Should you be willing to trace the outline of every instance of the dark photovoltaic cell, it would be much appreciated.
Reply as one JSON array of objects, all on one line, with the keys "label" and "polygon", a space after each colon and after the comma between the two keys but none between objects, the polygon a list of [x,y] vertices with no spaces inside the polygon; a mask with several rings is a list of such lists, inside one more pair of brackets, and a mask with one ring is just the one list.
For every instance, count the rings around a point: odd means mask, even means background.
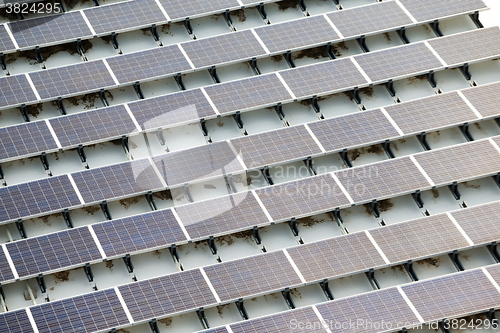
[{"label": "dark photovoltaic cell", "polygon": [[230,326],[233,332],[234,333],[287,333],[292,332],[296,329],[298,331],[298,323],[303,324],[303,327],[308,327],[307,332],[312,333],[326,332],[325,329],[318,325],[319,319],[311,307],[307,307],[284,312],[270,316],[244,321]]},{"label": "dark photovoltaic cell", "polygon": [[403,286],[402,289],[416,309],[425,321],[431,321],[445,318],[458,317],[475,312],[481,312],[489,310],[491,308],[497,308],[500,304],[500,294],[481,270],[471,270],[430,280],[413,283]]},{"label": "dark photovoltaic cell", "polygon": [[328,278],[332,278],[337,276],[350,274],[386,264],[364,232],[359,232],[352,234],[341,236],[288,249],[288,252],[307,282],[311,282]]},{"label": "dark photovoltaic cell", "polygon": [[371,230],[369,231],[375,240],[391,263],[400,262],[440,254],[469,246],[468,243],[446,214],[440,214],[395,224],[382,228]]},{"label": "dark photovoltaic cell", "polygon": [[[439,55],[449,66],[456,65],[461,65],[469,62],[486,58],[497,57],[500,53],[500,45],[497,43],[500,38],[500,27],[490,27],[492,28],[480,29],[445,37],[429,40],[429,43]],[[464,45],[468,47],[460,47]]]},{"label": "dark photovoltaic cell", "polygon": [[364,35],[379,31],[395,29],[407,25],[412,25],[413,21],[403,11],[396,2],[385,2],[346,10],[337,11],[327,15],[345,38]]},{"label": "dark photovoltaic cell", "polygon": [[405,193],[419,189],[429,187],[429,183],[408,156],[406,157],[395,159],[339,171],[335,173],[345,189],[356,203],[373,200]]},{"label": "dark photovoltaic cell", "polygon": [[27,80],[25,75],[16,75],[14,76],[9,76],[0,78],[0,107],[11,105],[15,105],[25,103],[31,101],[36,101],[37,99],[32,89]]},{"label": "dark photovoltaic cell", "polygon": [[262,75],[241,80],[210,86],[205,88],[207,93],[221,114],[229,113],[256,107],[292,100],[292,98],[284,86],[274,73],[269,75]]},{"label": "dark photovoltaic cell", "polygon": [[190,309],[194,309],[217,303],[209,287],[199,269],[194,269],[138,282],[120,286],[119,289],[134,321],[139,321],[160,316],[165,316]]},{"label": "dark photovoltaic cell", "polygon": [[301,280],[298,276],[282,251],[277,251],[264,254],[226,262],[203,268],[222,302],[258,294],[296,285],[301,284]]},{"label": "dark photovoltaic cell", "polygon": [[202,118],[217,115],[199,88],[194,90],[189,90],[155,98],[142,100],[127,104],[142,129],[146,130],[155,129],[184,122],[191,121],[195,122]]},{"label": "dark photovoltaic cell", "polygon": [[422,22],[433,20],[463,13],[471,13],[478,10],[487,8],[482,0],[442,0],[438,1],[432,0],[401,0],[401,2],[408,10],[415,19]]},{"label": "dark photovoltaic cell", "polygon": [[0,160],[41,152],[58,148],[45,122],[43,121],[37,121],[8,127],[0,128]]},{"label": "dark photovoltaic cell", "polygon": [[330,209],[349,204],[349,201],[338,186],[330,174],[307,178],[282,184],[276,185],[262,189],[256,190],[256,192],[271,216],[275,221],[287,219]]},{"label": "dark photovoltaic cell", "polygon": [[16,21],[9,24],[11,30],[20,48],[41,45],[49,43],[58,42],[91,36],[92,34],[80,12],[70,12],[65,14],[42,17],[33,19]]},{"label": "dark photovoltaic cell", "polygon": [[337,60],[329,61],[313,65],[296,68],[280,72],[283,78],[295,95],[299,98],[332,92],[339,90],[344,90],[368,83],[350,59],[339,59]]},{"label": "dark photovoltaic cell", "polygon": [[90,91],[113,86],[115,84],[103,62],[99,61],[91,61],[68,66],[34,72],[29,74],[39,94],[42,99],[58,97],[71,94]]},{"label": "dark photovoltaic cell", "polygon": [[322,15],[278,24],[268,25],[255,30],[270,52],[273,53],[295,49],[317,44],[323,44],[341,39]]},{"label": "dark photovoltaic cell", "polygon": [[79,113],[51,119],[50,122],[60,142],[63,147],[73,146],[111,138],[130,134],[137,131],[135,126],[127,111],[123,105],[116,106],[100,109],[93,111]]},{"label": "dark photovoltaic cell", "polygon": [[81,204],[74,189],[71,184],[67,175],[53,177],[21,184],[0,188],[0,222],[26,217],[37,214],[60,210]]},{"label": "dark photovoltaic cell", "polygon": [[312,155],[320,154],[321,150],[304,126],[294,126],[269,132],[253,135],[231,140],[231,142],[245,164],[247,168],[251,169],[295,159],[305,158]]},{"label": "dark photovoltaic cell", "polygon": [[107,61],[117,79],[120,83],[133,82],[145,79],[172,74],[191,69],[191,67],[177,45],[172,45],[154,49],[108,58]]},{"label": "dark photovoltaic cell", "polygon": [[500,239],[500,203],[499,201],[451,212],[451,214],[469,237],[475,245],[489,243]]},{"label": "dark photovoltaic cell", "polygon": [[[11,270],[3,249],[0,246],[0,282],[14,279],[14,276]],[[0,322],[1,324],[1,319],[0,318]],[[1,328],[0,331],[1,333]]]},{"label": "dark photovoltaic cell", "polygon": [[455,180],[459,182],[470,178],[474,178],[496,173],[500,171],[500,154],[487,139],[483,141],[477,141],[441,149],[418,154],[414,155],[416,160],[422,167],[436,185],[441,185],[451,183]]},{"label": "dark photovoltaic cell", "polygon": [[133,28],[141,26],[145,26],[160,22],[166,21],[165,17],[154,0],[136,0],[96,7],[83,10],[92,26],[97,34],[102,34],[108,32],[114,32],[124,29]]},{"label": "dark photovoltaic cell", "polygon": [[381,142],[387,139],[399,136],[399,133],[380,110],[372,110],[320,121],[308,124],[310,128],[327,152],[328,151],[335,151],[350,147],[367,144],[373,142]]},{"label": "dark photovoltaic cell", "polygon": [[16,269],[20,277],[23,277],[75,265],[81,264],[102,258],[98,249],[87,227],[82,227],[50,234],[9,243],[6,244]]},{"label": "dark photovoltaic cell", "polygon": [[[317,308],[324,320],[328,322],[331,326],[341,328],[335,330],[336,333],[353,332],[362,332],[371,333],[396,330],[401,328],[406,324],[417,324],[419,321],[396,288],[389,288],[338,300],[318,305]],[[351,322],[355,324],[354,329],[352,329]]]},{"label": "dark photovoltaic cell", "polygon": [[418,133],[429,130],[458,124],[462,124],[469,121],[477,120],[477,117],[469,107],[456,92],[451,93],[442,94],[390,106],[386,107],[385,109],[401,130],[406,134]]},{"label": "dark photovoltaic cell", "polygon": [[153,158],[154,162],[168,185],[172,186],[187,183],[193,181],[230,174],[243,171],[243,168],[237,159],[227,142],[223,141],[182,151],[173,152],[157,156]]},{"label": "dark photovoltaic cell", "polygon": [[172,20],[203,14],[207,14],[213,12],[221,12],[231,8],[241,7],[237,0],[166,0],[160,0],[160,2]]},{"label": "dark photovoltaic cell", "polygon": [[483,117],[489,117],[496,116],[500,114],[500,112],[497,107],[500,103],[500,82],[484,85],[472,88],[461,90],[464,95],[471,103],[476,109]]},{"label": "dark photovoltaic cell", "polygon": [[114,289],[108,289],[58,301],[54,301],[36,306],[30,308],[37,326],[40,333],[57,333],[80,332],[89,332],[100,331],[127,324],[129,324],[127,317]]},{"label": "dark photovoltaic cell", "polygon": [[0,333],[34,333],[32,326],[27,315],[26,310],[22,309],[17,311],[11,311],[4,313],[0,313]]},{"label": "dark photovoltaic cell", "polygon": [[266,53],[256,38],[250,30],[243,31],[206,38],[184,43],[181,44],[190,59],[197,68],[205,67],[240,60],[250,59],[253,57],[266,54]]},{"label": "dark photovoltaic cell", "polygon": [[100,242],[105,253],[109,257],[129,253],[146,249],[175,243],[175,242],[187,240],[178,223],[170,210],[161,210],[157,211],[111,221],[94,225],[93,228]]},{"label": "dark photovoltaic cell", "polygon": [[85,202],[88,203],[96,202],[108,199],[137,194],[161,188],[162,186],[161,182],[150,163],[148,159],[142,159],[84,171],[71,174]]},{"label": "dark photovoltaic cell", "polygon": [[193,203],[192,204],[174,207],[192,240],[193,239],[199,238],[244,228],[248,228],[269,221],[255,198],[251,192],[247,191],[227,196]]},{"label": "dark photovoltaic cell", "polygon": [[377,82],[395,78],[424,72],[443,67],[441,63],[427,47],[422,43],[411,43],[403,46],[380,51],[372,52],[360,55],[354,57],[361,67],[372,81]]},{"label": "dark photovoltaic cell", "polygon": [[2,25],[0,25],[0,52],[4,52],[4,51],[16,49],[13,43],[4,26]]}]

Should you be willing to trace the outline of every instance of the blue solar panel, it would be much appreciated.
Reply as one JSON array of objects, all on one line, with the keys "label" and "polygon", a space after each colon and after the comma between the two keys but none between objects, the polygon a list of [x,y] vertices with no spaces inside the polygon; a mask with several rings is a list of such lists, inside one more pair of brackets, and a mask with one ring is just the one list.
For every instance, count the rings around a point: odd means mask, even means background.
[{"label": "blue solar panel", "polygon": [[0,246],[0,282],[14,279],[14,276],[8,262],[4,252],[2,248]]},{"label": "blue solar panel", "polygon": [[12,105],[18,105],[32,101],[36,101],[37,99],[32,89],[27,80],[25,75],[18,75],[5,77],[0,78],[0,107]]},{"label": "blue solar panel", "polygon": [[161,0],[161,5],[162,4],[172,20],[190,17],[196,15],[205,14],[213,12],[221,12],[225,10],[230,8],[241,7],[237,0]]},{"label": "blue solar panel", "polygon": [[13,43],[4,26],[2,25],[0,25],[0,52],[4,52],[4,51],[16,49]]},{"label": "blue solar panel", "polygon": [[0,314],[0,333],[33,333],[34,331],[28,318],[26,311],[24,310],[12,311]]}]

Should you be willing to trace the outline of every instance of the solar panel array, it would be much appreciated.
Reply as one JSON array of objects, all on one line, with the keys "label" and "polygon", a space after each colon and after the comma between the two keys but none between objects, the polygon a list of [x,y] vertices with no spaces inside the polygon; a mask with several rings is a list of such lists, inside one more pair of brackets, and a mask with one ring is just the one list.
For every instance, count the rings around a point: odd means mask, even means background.
[{"label": "solar panel array", "polygon": [[25,310],[10,311],[0,314],[0,332],[5,333],[15,332],[22,333],[35,333],[32,327],[27,314]]},{"label": "solar panel array", "polygon": [[451,214],[466,233],[475,245],[489,243],[500,239],[500,234],[498,226],[500,219],[500,202],[494,202],[478,206],[470,207],[470,208],[452,212]]},{"label": "solar panel array", "polygon": [[477,111],[484,117],[490,117],[498,115],[496,107],[500,101],[500,94],[498,93],[500,90],[500,83],[491,83],[493,84],[483,85],[476,87],[462,90],[463,95],[467,98]]},{"label": "solar panel array", "polygon": [[36,101],[37,99],[25,75],[19,75],[17,76],[12,76],[4,77],[0,78],[0,107],[19,104]]},{"label": "solar panel array", "polygon": [[443,0],[439,1],[427,0],[399,0],[415,19],[422,22],[427,21],[432,21],[436,19],[443,18],[463,13],[471,13],[478,10],[487,8],[487,7],[482,0]]},{"label": "solar panel array", "polygon": [[160,2],[163,6],[169,15],[172,20],[186,17],[190,17],[201,14],[205,14],[218,11],[223,11],[230,8],[241,7],[237,0],[191,0],[187,1],[181,0],[160,0]]},{"label": "solar panel array", "polygon": [[2,25],[0,25],[0,52],[3,51],[8,50],[16,48],[15,47],[13,43],[4,26]]}]

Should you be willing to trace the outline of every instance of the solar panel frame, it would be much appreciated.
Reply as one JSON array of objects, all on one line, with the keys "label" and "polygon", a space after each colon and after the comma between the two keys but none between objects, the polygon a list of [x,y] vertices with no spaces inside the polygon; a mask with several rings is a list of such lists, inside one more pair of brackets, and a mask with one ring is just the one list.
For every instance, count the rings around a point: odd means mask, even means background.
[{"label": "solar panel frame", "polygon": [[402,289],[418,312],[426,322],[446,318],[455,318],[470,314],[489,310],[491,308],[497,308],[500,304],[500,294],[497,290],[481,270],[470,270],[433,279],[421,281],[414,283],[402,286]]},{"label": "solar panel frame", "polygon": [[194,40],[189,42],[181,43],[182,47],[196,68],[199,69],[216,65],[222,64],[226,65],[230,63],[248,60],[254,57],[263,56],[267,54],[257,39],[250,30],[243,30],[237,32],[201,39]]},{"label": "solar panel frame", "polygon": [[490,243],[500,239],[500,230],[498,227],[498,223],[500,220],[500,202],[494,202],[455,211],[451,212],[456,221],[465,232],[475,245]]},{"label": "solar panel frame", "polygon": [[261,75],[231,82],[223,83],[206,87],[205,90],[216,107],[220,114],[224,115],[238,111],[254,109],[271,105],[275,105],[279,102],[286,102],[294,100],[288,91],[275,74]]},{"label": "solar panel frame", "polygon": [[6,244],[6,245],[19,276],[23,278],[59,269],[97,260],[102,259],[98,248],[87,227],[81,227],[37,237],[20,240]]},{"label": "solar panel frame", "polygon": [[158,317],[170,315],[196,309],[217,303],[207,283],[199,269],[193,269],[160,277],[120,286],[118,288],[135,322]]},{"label": "solar panel frame", "polygon": [[461,90],[461,91],[466,98],[483,117],[490,117],[497,116],[499,113],[495,107],[500,104],[500,82],[496,82],[491,84],[481,85],[477,87],[470,88]]},{"label": "solar panel frame", "polygon": [[148,159],[140,159],[122,163],[73,173],[72,176],[86,204],[103,201],[109,199],[116,199],[128,196],[133,196],[163,188],[160,180]]},{"label": "solar panel frame", "polygon": [[297,98],[302,98],[315,95],[322,95],[338,91],[347,90],[362,85],[367,85],[368,83],[364,77],[349,58],[344,58],[296,68],[281,71],[280,74]]},{"label": "solar panel frame", "polygon": [[[14,275],[10,267],[10,265],[4,252],[2,247],[0,247],[0,282],[5,281],[14,280]],[[0,325],[1,328],[3,326],[1,325]]]},{"label": "solar panel frame", "polygon": [[478,120],[476,115],[460,96],[456,92],[452,92],[428,97],[389,106],[384,108],[405,135],[419,133],[439,128],[441,129],[455,125],[460,125],[467,122]]},{"label": "solar panel frame", "polygon": [[16,49],[7,31],[3,25],[0,25],[0,52],[3,52]]},{"label": "solar panel frame", "polygon": [[340,236],[286,249],[295,263],[305,279],[308,283],[325,279],[343,276],[370,269],[375,267],[386,266],[385,262],[367,236],[363,231],[351,234]]},{"label": "solar panel frame", "polygon": [[160,2],[167,12],[172,20],[176,20],[189,17],[206,16],[215,13],[222,12],[228,9],[236,9],[242,7],[237,0],[209,0],[211,1],[203,0],[191,0],[187,1],[179,0],[161,0]]},{"label": "solar panel frame", "polygon": [[433,53],[428,49],[424,43],[414,43],[383,50],[363,54],[354,56],[359,65],[373,82],[382,82],[391,79],[395,80],[399,78],[412,76],[419,73],[442,69],[443,65]]},{"label": "solar panel frame", "polygon": [[376,109],[328,119],[310,123],[307,124],[316,137],[327,152],[341,150],[346,148],[380,142],[388,139],[395,138],[400,136],[398,132],[381,111],[380,109]]},{"label": "solar panel frame", "polygon": [[259,189],[255,191],[274,221],[286,220],[293,217],[297,218],[321,212],[330,210],[337,207],[350,205],[350,203],[330,174],[326,174],[318,176],[312,177]]},{"label": "solar panel frame", "polygon": [[258,255],[237,260],[229,261],[206,267],[204,269],[210,281],[222,302],[267,293],[287,287],[296,286],[301,284],[301,280],[281,250]]},{"label": "solar panel frame", "polygon": [[32,154],[59,149],[49,129],[44,121],[36,121],[17,125],[0,128],[0,160],[5,161]]},{"label": "solar panel frame", "polygon": [[500,154],[488,140],[481,140],[430,151],[423,153],[415,154],[414,157],[435,184],[436,186],[448,184],[455,181],[460,182],[468,179],[470,180],[496,173],[500,171]]},{"label": "solar panel frame", "polygon": [[25,75],[14,75],[0,78],[0,107],[4,107],[8,106],[19,105],[25,103],[36,101],[37,99]]},{"label": "solar panel frame", "polygon": [[137,128],[123,104],[110,107],[68,115],[51,119],[49,121],[58,139],[63,147],[77,146],[81,144],[87,144],[104,140],[108,140],[137,132]]},{"label": "solar panel frame", "polygon": [[42,99],[46,99],[60,97],[65,95],[82,94],[86,92],[98,90],[104,88],[115,86],[114,81],[102,60],[90,61],[67,66],[33,72],[29,74],[37,91]]},{"label": "solar panel frame", "polygon": [[188,123],[197,121],[202,118],[213,117],[217,115],[200,89],[193,89],[179,92],[159,97],[132,102],[127,104],[140,126],[144,130],[150,130]]},{"label": "solar panel frame", "polygon": [[0,333],[9,333],[13,332],[20,333],[34,333],[34,331],[27,314],[25,309],[14,311],[10,311],[0,314]]},{"label": "solar panel frame", "polygon": [[420,22],[432,21],[438,19],[442,19],[460,14],[471,13],[478,10],[488,9],[482,0],[443,0],[438,2],[431,0],[401,0],[401,2],[414,18]]},{"label": "solar panel frame", "polygon": [[288,161],[303,159],[315,155],[321,154],[322,151],[304,126],[294,126],[239,138],[231,140],[232,144],[248,169],[255,169]]}]

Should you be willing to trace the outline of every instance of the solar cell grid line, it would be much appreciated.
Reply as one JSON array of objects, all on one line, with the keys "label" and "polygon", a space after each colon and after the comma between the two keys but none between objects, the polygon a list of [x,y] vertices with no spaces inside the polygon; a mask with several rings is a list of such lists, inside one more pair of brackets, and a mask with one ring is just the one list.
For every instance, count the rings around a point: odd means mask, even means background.
[{"label": "solar cell grid line", "polygon": [[429,0],[399,0],[417,21],[424,22],[432,21],[436,19],[443,19],[454,15],[471,13],[480,10],[487,9],[487,7],[482,0],[443,0],[439,1]]},{"label": "solar cell grid line", "polygon": [[406,76],[432,70],[441,69],[443,66],[436,56],[426,47],[424,43],[413,43],[379,51],[371,52],[359,55],[353,57],[373,82],[379,82]]},{"label": "solar cell grid line", "polygon": [[58,149],[57,143],[56,143],[51,134],[49,129],[44,121],[38,121],[12,126],[0,128],[0,160],[4,161],[9,159],[50,150],[54,150]]},{"label": "solar cell grid line", "polygon": [[271,53],[283,52],[294,49],[307,47],[324,44],[328,42],[336,41],[341,39],[323,16],[312,16],[314,17],[305,18],[277,24],[269,25],[254,29],[257,34]]},{"label": "solar cell grid line", "polygon": [[141,194],[149,191],[162,188],[161,182],[148,159],[139,159],[134,161],[126,162],[108,166],[72,173],[72,176],[86,204],[87,203],[97,202],[109,199]]},{"label": "solar cell grid line", "polygon": [[102,140],[107,140],[137,132],[136,126],[123,105],[119,105],[110,107],[67,115],[63,117],[57,117],[49,120],[50,123],[60,142],[63,147],[77,146],[80,144],[85,144]]},{"label": "solar cell grid line", "polygon": [[92,332],[99,331],[128,324],[130,324],[117,296],[113,289],[107,289],[83,295],[30,307],[34,319],[40,333]]},{"label": "solar cell grid line", "polygon": [[170,45],[148,50],[105,58],[113,72],[120,83],[133,82],[176,73],[183,71],[191,70],[191,67],[186,59],[177,45]]},{"label": "solar cell grid line", "polygon": [[[497,42],[500,37],[500,27],[490,27],[492,28],[479,29],[430,40],[428,42],[445,62],[450,66],[460,65],[489,58],[498,57],[500,54],[500,47]],[[457,45],[468,45],[459,51]]]},{"label": "solar cell grid line", "polygon": [[266,55],[265,51],[250,30],[242,30],[242,31],[201,39],[183,43],[181,45],[196,68],[200,68],[242,60],[248,60],[254,57]]},{"label": "solar cell grid line", "polygon": [[459,248],[466,248],[470,245],[446,214],[439,214],[390,225],[386,228],[374,229],[369,231],[370,233],[391,263],[395,263],[410,260],[416,260],[419,258],[427,257],[452,251]]},{"label": "solar cell grid line", "polygon": [[16,49],[16,48],[11,39],[4,25],[0,24],[0,52],[2,52]]},{"label": "solar cell grid line", "polygon": [[302,284],[300,279],[282,251],[276,251],[236,260],[229,261],[203,268],[220,298],[222,302],[224,302],[262,293],[266,293],[283,288]]},{"label": "solar cell grid line", "polygon": [[335,151],[354,146],[363,145],[374,142],[381,142],[388,139],[399,137],[399,133],[379,109],[375,109],[356,113],[339,117],[332,118],[307,124],[318,139],[326,151]]},{"label": "solar cell grid line", "polygon": [[288,252],[307,282],[311,282],[345,275],[349,275],[355,272],[363,271],[375,267],[386,266],[385,262],[364,232],[357,232],[351,234],[340,236],[287,249]]},{"label": "solar cell grid line", "polygon": [[451,183],[455,181],[459,182],[468,179],[482,177],[494,174],[500,171],[500,154],[488,140],[481,140],[430,151],[423,153],[415,154],[414,157],[437,186]]},{"label": "solar cell grid line", "polygon": [[129,108],[143,130],[150,130],[190,122],[195,122],[202,118],[211,117],[216,115],[209,103],[199,88],[192,90],[188,90],[154,98],[128,103]]},{"label": "solar cell grid line", "polygon": [[311,307],[305,307],[275,314],[259,318],[252,319],[230,325],[230,327],[234,333],[283,333],[296,331],[300,331],[298,325],[300,324],[309,329],[305,330],[312,333],[327,332],[319,323],[319,319]]},{"label": "solar cell grid line", "polygon": [[500,229],[498,228],[500,221],[500,201],[494,202],[455,211],[450,213],[455,219],[460,226],[475,244],[483,244],[492,242],[500,239]]},{"label": "solar cell grid line", "polygon": [[280,102],[292,101],[293,98],[275,74],[261,75],[245,79],[209,86],[204,88],[206,92],[220,113],[224,115],[228,113],[276,104]]},{"label": "solar cell grid line", "polygon": [[14,75],[0,78],[0,107],[2,107],[36,101],[37,98],[32,89],[25,75]]},{"label": "solar cell grid line", "polygon": [[200,308],[210,305],[215,305],[216,301],[211,291],[199,269],[194,269],[124,285],[118,287],[129,310],[135,322],[144,320]]},{"label": "solar cell grid line", "polygon": [[6,244],[16,269],[20,277],[24,277],[31,276],[71,266],[78,265],[95,260],[102,259],[98,249],[87,227],[83,227],[63,231],[27,239],[17,241]]},{"label": "solar cell grid line", "polygon": [[418,312],[426,322],[440,319],[461,317],[468,314],[486,311],[492,308],[497,308],[500,304],[500,294],[486,276],[480,269],[475,269],[441,277],[409,284],[402,286],[401,288],[415,307]]},{"label": "solar cell grid line", "polygon": [[500,82],[496,82],[491,84],[481,85],[477,87],[470,88],[461,90],[461,92],[479,113],[484,117],[489,117],[498,116],[498,111],[496,107],[500,101]]},{"label": "solar cell grid line", "polygon": [[[361,332],[372,333],[384,331],[389,331],[401,329],[404,325],[420,323],[418,319],[396,288],[392,287],[391,288],[383,289],[362,294],[320,304],[316,307],[326,322],[332,326],[341,328],[334,331],[339,333],[348,332]],[[354,328],[350,323],[354,323]]]},{"label": "solar cell grid line", "polygon": [[150,26],[154,23],[158,24],[162,22],[166,23],[166,19],[162,12],[154,0],[134,0],[103,6],[93,7],[82,11],[88,19],[97,34],[102,35],[108,33],[134,29]]},{"label": "solar cell grid line", "polygon": [[39,45],[54,43],[54,42],[61,43],[65,41],[75,40],[78,38],[88,38],[93,35],[79,12],[70,12],[68,13],[17,21],[8,24],[20,48],[33,47]]},{"label": "solar cell grid line", "polygon": [[344,58],[291,69],[279,72],[297,98],[301,98],[309,96],[324,94],[356,87],[360,85],[367,85],[367,81],[349,58]]},{"label": "solar cell grid line", "polygon": [[339,30],[345,38],[353,38],[351,37],[377,33],[381,31],[386,31],[402,27],[413,25],[413,22],[398,5],[397,3],[391,1],[364,6],[340,11],[333,12],[327,15]]},{"label": "solar cell grid line", "polygon": [[11,266],[7,258],[6,253],[9,253],[4,251],[6,251],[5,246],[1,246],[0,249],[0,281],[6,281],[15,279],[15,277],[11,268]]},{"label": "solar cell grid line", "polygon": [[69,207],[81,205],[78,197],[71,184],[67,175],[63,175],[20,184],[0,188],[0,222],[5,222],[21,218],[38,215],[42,213],[47,213],[64,209]]},{"label": "solar cell grid line", "polygon": [[172,20],[176,20],[186,18],[188,17],[205,16],[218,12],[222,12],[228,9],[236,9],[241,7],[237,0],[187,0],[189,1],[181,0],[160,0],[160,1]]},{"label": "solar cell grid line", "polygon": [[314,212],[327,211],[340,206],[349,205],[349,201],[330,174],[324,174],[324,175],[312,177],[255,190],[255,192],[275,222],[295,217],[297,218],[310,214]]},{"label": "solar cell grid line", "polygon": [[133,252],[136,252],[157,247],[164,246],[187,240],[170,209],[156,211],[110,221],[93,225],[93,228],[107,257],[111,257]]},{"label": "solar cell grid line", "polygon": [[156,156],[152,159],[169,187],[195,181],[212,178],[235,173],[242,172],[243,168],[238,161],[235,155],[227,142],[224,141],[180,151],[167,153],[167,154]]},{"label": "solar cell grid line", "polygon": [[226,196],[197,202],[173,208],[178,214],[188,233],[192,239],[201,238],[224,233],[241,229],[248,229],[259,224],[267,223],[268,219],[255,198],[250,191],[246,191]]},{"label": "solar cell grid line", "polygon": [[26,310],[23,309],[15,311],[9,311],[4,313],[0,313],[0,333],[35,333],[27,315]]},{"label": "solar cell grid line", "polygon": [[253,169],[286,161],[293,159],[302,159],[309,156],[321,154],[321,150],[303,125],[298,126],[294,126],[235,139],[231,140],[231,142],[242,159],[247,168]]},{"label": "solar cell grid line", "polygon": [[360,203],[406,193],[420,189],[430,187],[428,182],[409,157],[403,157],[370,164],[338,171],[334,173],[355,202]]},{"label": "solar cell grid line", "polygon": [[77,64],[34,72],[29,74],[41,98],[44,99],[53,98],[78,93],[82,93],[103,88],[115,86],[113,79],[107,70],[102,60],[97,60]]}]

